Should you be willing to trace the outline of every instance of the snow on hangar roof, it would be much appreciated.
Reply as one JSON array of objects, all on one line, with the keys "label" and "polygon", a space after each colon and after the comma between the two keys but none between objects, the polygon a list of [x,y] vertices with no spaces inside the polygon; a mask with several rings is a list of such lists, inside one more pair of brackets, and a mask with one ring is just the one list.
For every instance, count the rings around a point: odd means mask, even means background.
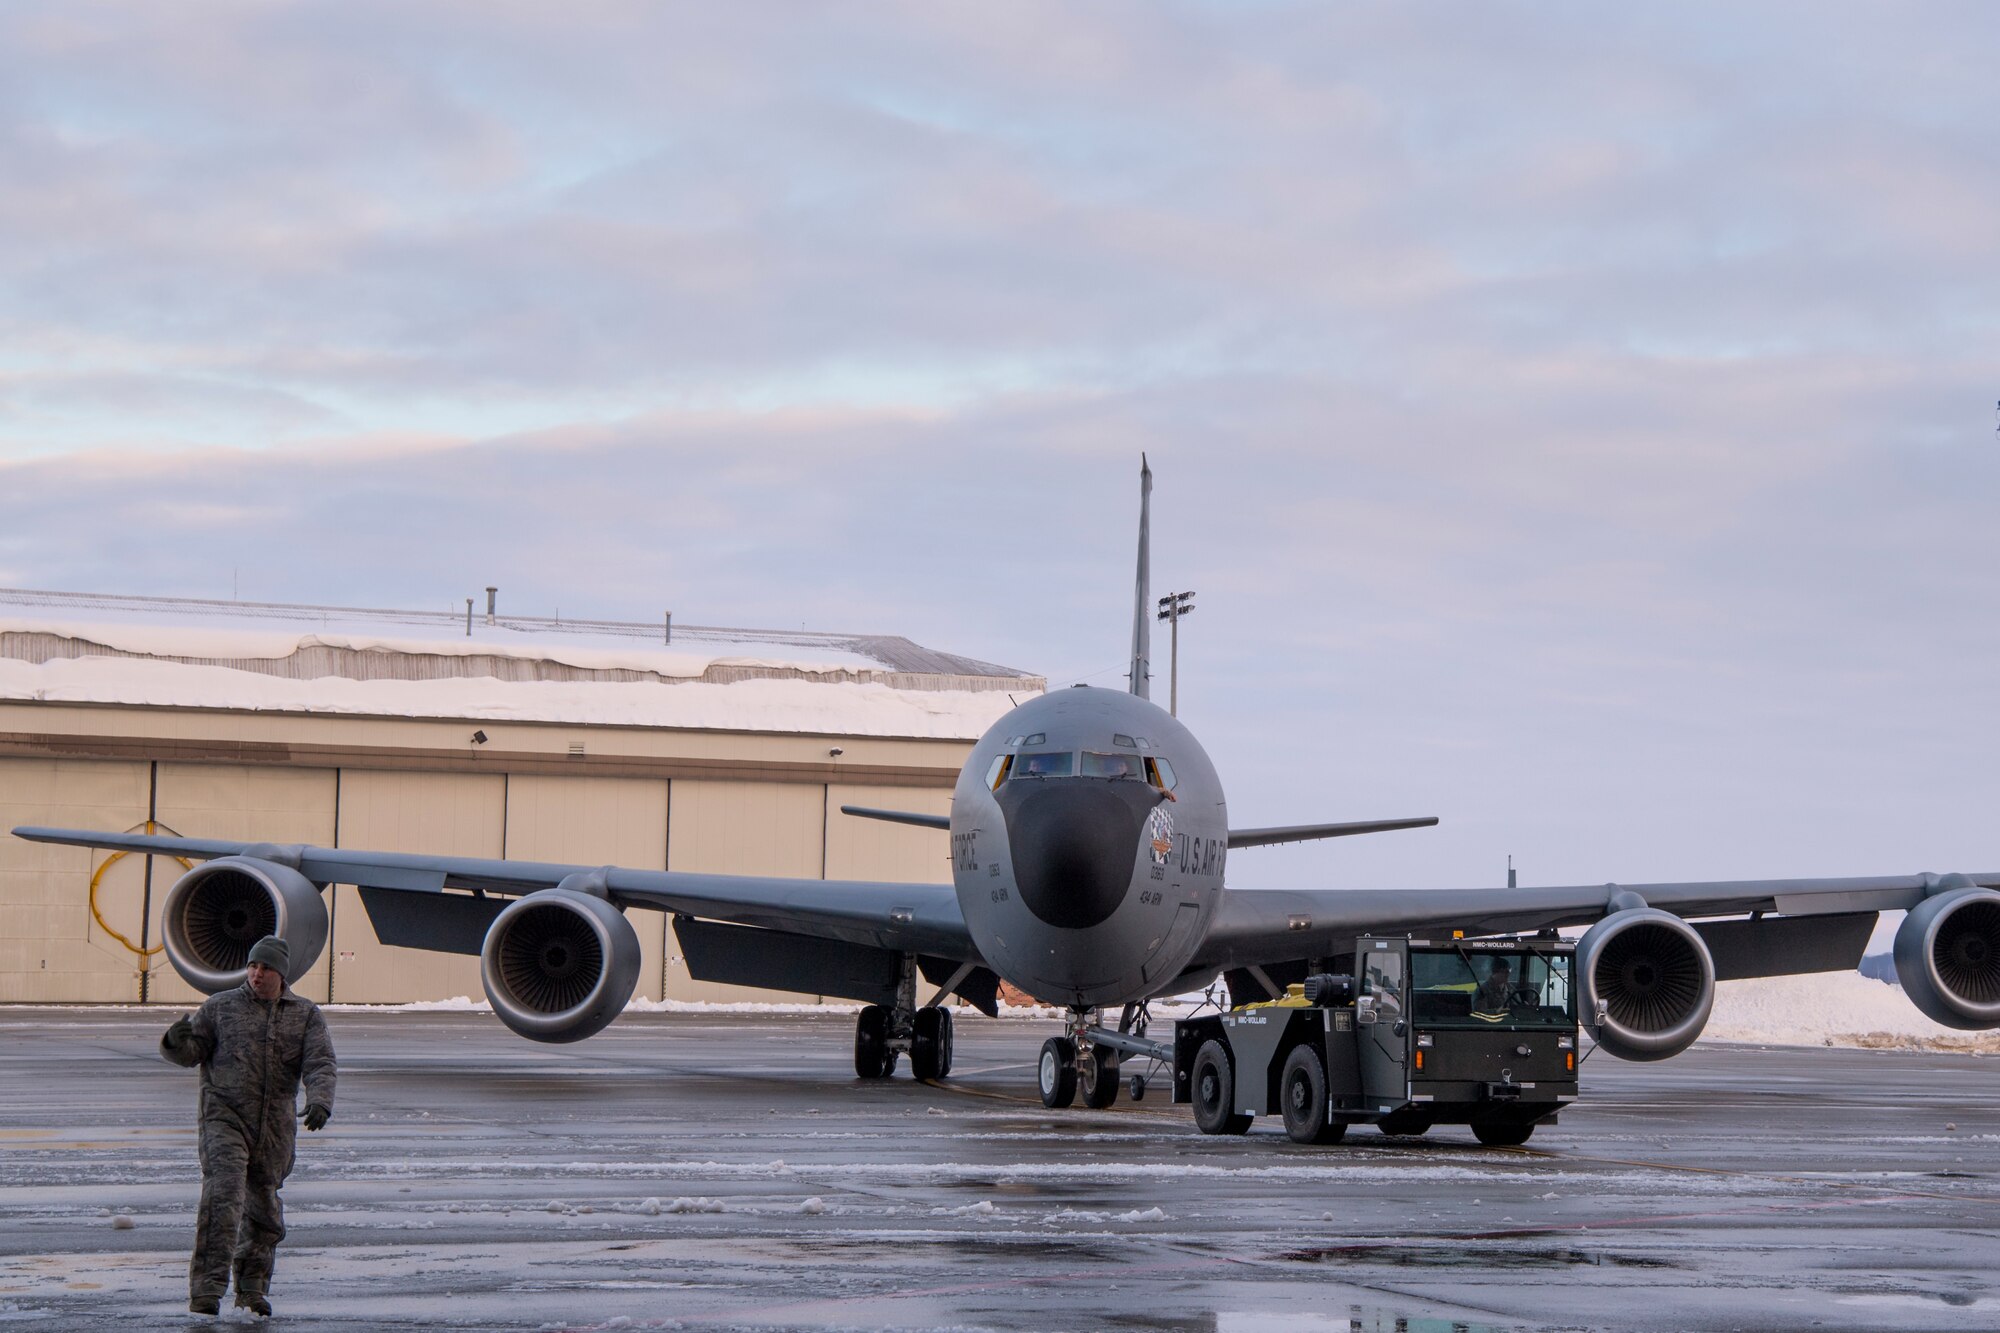
[{"label": "snow on hangar roof", "polygon": [[485,614],[456,611],[433,612],[0,589],[0,699],[62,702],[936,738],[975,738],[1021,696],[1045,689],[1042,677],[934,650],[894,636],[691,626],[648,623]]}]

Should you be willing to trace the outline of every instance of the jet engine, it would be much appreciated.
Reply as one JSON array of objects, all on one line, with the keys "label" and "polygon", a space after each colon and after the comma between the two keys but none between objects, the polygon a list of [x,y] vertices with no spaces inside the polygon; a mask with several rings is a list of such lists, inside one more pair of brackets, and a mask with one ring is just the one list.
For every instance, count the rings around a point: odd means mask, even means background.
[{"label": "jet engine", "polygon": [[2000,892],[1974,886],[1962,876],[1949,876],[1940,884],[1942,888],[1910,911],[1896,933],[1893,951],[1898,979],[1911,1001],[1926,1015],[1941,1024],[1964,1031],[2000,1027]]},{"label": "jet engine", "polygon": [[640,947],[636,932],[617,907],[592,893],[559,887],[533,893],[509,905],[491,922],[481,950],[482,983],[497,1015],[515,1033],[540,1042],[561,1043],[581,1040],[597,1033],[620,1013],[633,994],[640,970]]},{"label": "jet engine", "polygon": [[1618,1058],[1639,1061],[1662,1060],[1684,1051],[1699,1036],[1711,1011],[1715,988],[1715,965],[1702,937],[1682,919],[1658,909],[1635,907],[1617,911],[1594,925],[1580,940],[1575,955],[1582,1020],[1598,1044]]},{"label": "jet engine", "polygon": [[181,877],[169,891],[163,905],[164,949],[177,972],[194,988],[212,995],[241,984],[246,976],[249,950],[264,935],[279,935],[289,944],[289,983],[311,968],[326,944],[329,914],[317,887],[294,868],[250,856],[231,856],[200,863]]}]

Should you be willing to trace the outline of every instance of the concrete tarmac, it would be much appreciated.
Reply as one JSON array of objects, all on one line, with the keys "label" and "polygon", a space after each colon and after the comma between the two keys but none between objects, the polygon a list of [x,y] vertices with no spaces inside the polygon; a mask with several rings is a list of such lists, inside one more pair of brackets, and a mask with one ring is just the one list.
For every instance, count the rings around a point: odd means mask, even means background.
[{"label": "concrete tarmac", "polygon": [[[1204,1138],[1160,1093],[1104,1111],[1046,1111],[1032,1093],[1032,1061],[1052,1021],[959,1019],[956,1073],[944,1084],[860,1083],[851,1074],[851,1016],[633,1015],[583,1044],[550,1048],[512,1038],[490,1014],[335,1012],[328,1016],[341,1061],[339,1106],[326,1132],[302,1136],[274,1287],[275,1329],[1113,1329],[1437,1333],[1501,1329],[1832,1330],[2000,1329],[2000,1059],[1896,1052],[1714,1046],[1653,1066],[1589,1058],[1581,1103],[1522,1150],[1483,1149],[1460,1127],[1399,1141],[1359,1128],[1339,1147],[1301,1149],[1262,1121],[1245,1139]],[[73,1329],[204,1326],[185,1312],[185,1271],[199,1177],[192,1130],[196,1077],[157,1058],[155,1041],[177,1011],[0,1008],[0,1324]]]}]

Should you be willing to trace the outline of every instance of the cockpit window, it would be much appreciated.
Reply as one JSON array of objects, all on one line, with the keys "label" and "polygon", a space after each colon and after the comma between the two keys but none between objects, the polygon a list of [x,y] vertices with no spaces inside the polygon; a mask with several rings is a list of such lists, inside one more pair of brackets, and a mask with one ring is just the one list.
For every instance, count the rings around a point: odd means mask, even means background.
[{"label": "cockpit window", "polygon": [[1072,751],[1025,753],[1017,757],[1012,768],[1011,776],[1018,778],[1025,777],[1065,777],[1073,775],[1075,757]]},{"label": "cockpit window", "polygon": [[996,789],[1006,779],[1013,757],[1004,753],[995,757],[988,770],[987,779],[988,787]]},{"label": "cockpit window", "polygon": [[1085,751],[1082,755],[1081,775],[1088,777],[1143,780],[1139,756],[1111,753],[1101,753]]},{"label": "cockpit window", "polygon": [[1143,760],[1146,771],[1146,779],[1153,785],[1167,791],[1171,791],[1177,786],[1177,780],[1169,762],[1164,757],[1148,756]]}]

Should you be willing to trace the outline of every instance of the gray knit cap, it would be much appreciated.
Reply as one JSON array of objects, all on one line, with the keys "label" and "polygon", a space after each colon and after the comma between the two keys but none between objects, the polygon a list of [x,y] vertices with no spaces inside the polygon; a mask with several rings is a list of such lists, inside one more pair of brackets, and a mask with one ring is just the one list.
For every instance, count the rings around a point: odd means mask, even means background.
[{"label": "gray knit cap", "polygon": [[247,963],[260,963],[282,974],[287,972],[289,960],[289,946],[282,937],[271,935],[262,938],[250,949]]}]

